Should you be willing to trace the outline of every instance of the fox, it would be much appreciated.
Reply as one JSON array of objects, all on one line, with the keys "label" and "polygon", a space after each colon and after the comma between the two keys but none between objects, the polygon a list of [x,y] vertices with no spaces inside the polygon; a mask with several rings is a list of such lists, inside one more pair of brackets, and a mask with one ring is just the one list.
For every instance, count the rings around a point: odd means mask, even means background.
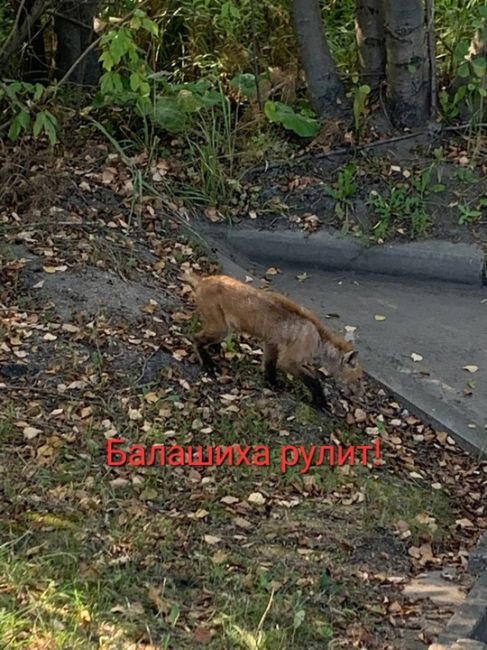
[{"label": "fox", "polygon": [[342,392],[349,397],[361,397],[364,392],[363,370],[358,358],[358,351],[346,340],[325,327],[314,312],[296,303],[281,293],[256,288],[227,275],[215,275],[201,276],[188,269],[182,278],[193,288],[196,311],[202,324],[202,329],[195,334],[194,343],[203,369],[213,375],[216,366],[208,350],[210,346],[220,343],[230,331],[247,334],[263,342],[264,355],[263,360],[265,381],[271,386],[276,387],[278,369],[302,381],[311,393],[312,405],[320,410],[328,410],[317,369],[323,367],[331,375]]}]

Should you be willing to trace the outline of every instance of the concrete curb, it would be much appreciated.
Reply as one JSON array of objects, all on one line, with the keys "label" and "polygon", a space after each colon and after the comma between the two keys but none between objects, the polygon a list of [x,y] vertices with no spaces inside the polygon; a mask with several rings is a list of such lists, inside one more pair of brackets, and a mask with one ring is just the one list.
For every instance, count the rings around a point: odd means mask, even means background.
[{"label": "concrete curb", "polygon": [[487,647],[487,573],[483,573],[477,580],[463,604],[458,608],[445,629],[439,636],[437,643],[430,646],[430,650],[457,650],[466,649],[479,650]]},{"label": "concrete curb", "polygon": [[487,532],[485,532],[478,541],[476,546],[470,554],[468,567],[470,572],[475,575],[479,575],[482,573],[487,573]]},{"label": "concrete curb", "polygon": [[446,241],[430,241],[368,246],[354,238],[339,236],[322,231],[308,235],[299,231],[288,231],[280,232],[230,227],[218,228],[207,229],[208,236],[215,235],[226,240],[231,247],[256,262],[264,261],[269,264],[285,263],[302,268],[311,267],[329,271],[348,271],[449,282],[479,286],[483,283],[486,259],[480,247],[474,244],[454,243]]}]

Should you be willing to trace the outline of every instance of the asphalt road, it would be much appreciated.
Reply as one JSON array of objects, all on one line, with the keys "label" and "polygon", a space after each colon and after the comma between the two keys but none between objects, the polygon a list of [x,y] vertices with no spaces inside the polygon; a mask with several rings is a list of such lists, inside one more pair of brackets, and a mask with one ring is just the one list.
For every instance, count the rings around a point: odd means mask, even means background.
[{"label": "asphalt road", "polygon": [[[414,280],[408,281],[373,275],[306,270],[307,278],[298,280],[297,276],[303,273],[303,268],[281,266],[279,275],[273,276],[273,286],[308,307],[324,318],[326,314],[338,314],[339,318],[324,321],[333,329],[344,331],[346,325],[356,327],[356,345],[361,354],[365,370],[399,397],[409,408],[439,429],[450,432],[466,449],[487,451],[487,288]],[[229,260],[228,251],[222,258],[224,272],[242,278],[250,269],[256,270],[255,278],[262,277],[263,266],[258,267],[242,256]],[[464,366],[472,366],[473,372],[465,371]]]}]

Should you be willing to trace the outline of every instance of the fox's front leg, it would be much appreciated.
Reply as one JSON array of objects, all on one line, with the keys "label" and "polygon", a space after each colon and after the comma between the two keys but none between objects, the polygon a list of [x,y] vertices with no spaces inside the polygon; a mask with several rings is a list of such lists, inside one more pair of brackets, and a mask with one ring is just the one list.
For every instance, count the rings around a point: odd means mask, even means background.
[{"label": "fox's front leg", "polygon": [[312,397],[312,405],[318,409],[329,413],[328,403],[324,395],[323,387],[316,373],[309,372],[306,370],[301,370],[299,376],[310,392]]},{"label": "fox's front leg", "polygon": [[328,413],[330,412],[324,394],[322,385],[316,373],[308,369],[293,361],[283,358],[279,358],[279,366],[285,371],[300,379],[305,385],[311,393],[312,403],[313,407]]},{"label": "fox's front leg", "polygon": [[277,381],[277,367],[278,349],[276,345],[268,343],[264,343],[264,372],[265,380],[271,385],[276,387]]}]

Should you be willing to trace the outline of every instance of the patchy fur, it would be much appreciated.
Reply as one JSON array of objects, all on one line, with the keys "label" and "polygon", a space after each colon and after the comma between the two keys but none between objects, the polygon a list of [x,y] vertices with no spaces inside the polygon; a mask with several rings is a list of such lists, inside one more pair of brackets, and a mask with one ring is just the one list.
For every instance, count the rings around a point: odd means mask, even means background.
[{"label": "patchy fur", "polygon": [[348,393],[362,394],[362,370],[357,359],[357,353],[349,342],[327,329],[313,312],[297,304],[282,294],[255,288],[228,276],[220,275],[201,277],[191,272],[186,272],[185,279],[193,287],[197,310],[203,325],[202,330],[196,334],[195,342],[203,366],[208,370],[213,368],[213,362],[206,347],[224,339],[229,330],[245,333],[264,341],[264,362],[266,379],[271,383],[276,382],[276,367],[301,379],[312,393],[314,403],[318,406],[324,406],[323,393],[316,370],[323,366]]}]

